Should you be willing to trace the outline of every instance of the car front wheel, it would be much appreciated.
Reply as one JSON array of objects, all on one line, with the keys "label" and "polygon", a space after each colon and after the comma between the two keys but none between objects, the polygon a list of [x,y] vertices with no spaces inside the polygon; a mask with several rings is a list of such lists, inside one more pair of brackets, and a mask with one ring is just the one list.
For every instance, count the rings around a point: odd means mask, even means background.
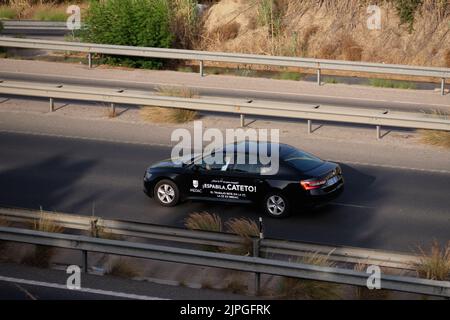
[{"label": "car front wheel", "polygon": [[159,204],[166,207],[172,207],[176,205],[179,201],[179,190],[176,184],[170,180],[162,180],[157,183],[154,189],[154,197]]},{"label": "car front wheel", "polygon": [[264,203],[264,206],[266,213],[270,216],[274,218],[281,218],[285,217],[289,215],[289,211],[290,209],[288,201],[285,196],[279,193],[271,193],[266,196]]}]

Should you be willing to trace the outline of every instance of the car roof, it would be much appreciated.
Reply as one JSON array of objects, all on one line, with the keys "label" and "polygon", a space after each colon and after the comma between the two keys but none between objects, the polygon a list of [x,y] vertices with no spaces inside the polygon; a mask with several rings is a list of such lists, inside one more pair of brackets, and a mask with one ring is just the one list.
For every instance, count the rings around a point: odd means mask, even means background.
[{"label": "car roof", "polygon": [[280,157],[282,158],[291,153],[297,150],[296,148],[286,144],[281,143],[277,143],[269,141],[251,141],[245,140],[247,141],[234,142],[236,143],[225,145],[223,149],[218,149],[227,152],[242,152],[248,154],[258,154],[260,148],[264,148],[263,149],[269,157],[272,150],[278,148]]}]

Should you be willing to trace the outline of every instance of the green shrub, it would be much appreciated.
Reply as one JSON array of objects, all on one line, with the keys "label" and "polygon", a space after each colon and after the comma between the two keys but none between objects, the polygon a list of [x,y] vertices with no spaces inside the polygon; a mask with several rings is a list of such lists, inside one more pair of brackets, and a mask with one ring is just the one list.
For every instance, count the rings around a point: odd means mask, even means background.
[{"label": "green shrub", "polygon": [[401,24],[408,24],[410,32],[413,30],[414,19],[415,13],[418,8],[422,3],[422,0],[394,0],[394,3],[398,14],[400,18]]},{"label": "green shrub", "polygon": [[[170,22],[170,7],[167,0],[108,0],[102,1],[96,0],[92,0],[85,16],[84,20],[86,27],[81,33],[82,41],[104,44],[149,47],[157,47],[166,48],[170,47],[174,39],[171,29]],[[107,63],[127,66],[129,67],[158,68],[162,67],[162,61],[157,59],[149,59],[137,57],[112,57],[110,56],[105,59]]]},{"label": "green shrub", "polygon": [[0,9],[0,19],[15,19],[17,16],[17,12],[13,8],[6,6],[1,6]]}]

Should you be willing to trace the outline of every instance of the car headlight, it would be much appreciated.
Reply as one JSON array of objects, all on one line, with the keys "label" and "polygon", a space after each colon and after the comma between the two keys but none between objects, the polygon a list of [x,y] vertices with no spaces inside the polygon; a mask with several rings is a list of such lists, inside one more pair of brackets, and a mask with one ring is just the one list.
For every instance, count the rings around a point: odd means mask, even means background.
[{"label": "car headlight", "polygon": [[151,178],[152,174],[148,171],[147,170],[144,176],[144,178],[145,180],[149,180]]}]

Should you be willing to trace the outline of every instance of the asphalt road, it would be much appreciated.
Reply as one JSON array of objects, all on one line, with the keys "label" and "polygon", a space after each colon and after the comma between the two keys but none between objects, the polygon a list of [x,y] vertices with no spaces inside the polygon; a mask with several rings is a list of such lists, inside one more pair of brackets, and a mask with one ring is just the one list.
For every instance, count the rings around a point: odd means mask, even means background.
[{"label": "asphalt road", "polygon": [[[69,138],[0,133],[0,205],[43,209],[88,215],[93,214],[104,217],[180,226],[189,213],[203,211],[219,214],[224,220],[233,217],[245,217],[256,219],[261,215],[260,210],[251,206],[219,205],[196,202],[184,203],[174,208],[162,208],[142,193],[142,178],[145,168],[153,162],[170,157],[170,149],[166,147],[82,140]],[[347,183],[346,191],[335,203],[315,212],[298,212],[288,219],[277,220],[264,217],[264,223],[267,237],[374,248],[408,251],[416,249],[419,244],[428,245],[433,238],[443,241],[449,240],[450,230],[450,175],[443,173],[418,171],[359,165],[348,165],[342,164]]]},{"label": "asphalt road", "polygon": [[[374,101],[370,99],[365,100],[361,99],[355,100],[355,99],[339,97],[329,97],[318,95],[301,94],[301,93],[295,95],[270,92],[266,93],[262,92],[247,92],[239,90],[227,89],[203,88],[194,87],[201,97],[218,97],[235,99],[276,101],[290,103],[300,103],[316,105],[329,105],[369,109],[377,109],[382,110],[387,109],[395,111],[405,111],[418,112],[424,110],[431,110],[437,108],[434,104],[392,102]],[[154,91],[158,86],[157,84],[128,81],[121,81],[119,86],[117,81],[84,78],[86,79],[81,79],[63,75],[59,76],[39,74],[26,74],[0,71],[0,79],[15,81],[30,81],[40,83],[74,85],[100,87],[116,89],[141,90],[144,91]]]}]

